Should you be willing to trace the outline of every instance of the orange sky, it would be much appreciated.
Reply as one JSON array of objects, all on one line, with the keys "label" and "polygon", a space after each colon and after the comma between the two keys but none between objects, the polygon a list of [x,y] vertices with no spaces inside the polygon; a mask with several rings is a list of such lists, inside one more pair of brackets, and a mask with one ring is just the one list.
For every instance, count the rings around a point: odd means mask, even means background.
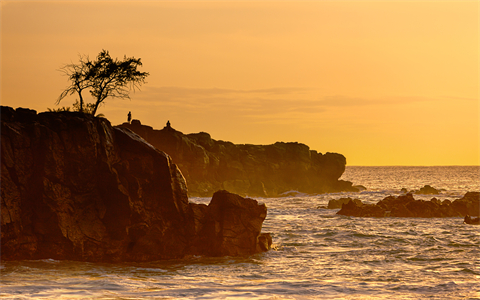
[{"label": "orange sky", "polygon": [[[150,73],[146,84],[128,100],[109,99],[99,110],[115,125],[125,121],[128,111],[143,123],[161,130],[168,119],[174,128],[185,133],[206,131],[215,139],[237,143],[270,144],[278,141],[303,143],[320,152],[337,152],[346,155],[348,165],[480,165],[480,126],[479,83],[480,1],[248,1],[184,2],[164,1],[82,1],[1,1],[1,104],[14,107],[28,107],[40,112],[54,107],[57,98],[69,82],[58,70],[64,64],[78,61],[78,54],[86,54],[93,58],[104,48],[114,57],[132,56],[143,59],[142,70]],[[63,100],[62,105],[69,106],[76,100],[74,96]]]}]

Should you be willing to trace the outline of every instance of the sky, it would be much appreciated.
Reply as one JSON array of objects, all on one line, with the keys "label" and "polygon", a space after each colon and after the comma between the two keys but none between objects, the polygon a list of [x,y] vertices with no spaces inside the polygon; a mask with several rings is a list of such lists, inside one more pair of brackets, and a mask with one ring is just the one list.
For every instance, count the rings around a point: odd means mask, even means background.
[{"label": "sky", "polygon": [[[169,120],[173,128],[184,133],[208,132],[213,139],[229,141],[238,144],[271,144],[278,141],[303,143],[320,153],[335,152],[345,155],[348,165],[380,166],[385,165],[480,165],[480,1],[228,1],[1,1],[1,62],[0,103],[5,106],[30,108],[41,112],[57,107],[54,102],[70,82],[59,70],[65,64],[78,62],[80,54],[93,58],[104,49],[117,58],[130,57],[141,58],[143,65],[139,70],[150,73],[141,89],[130,93],[131,99],[107,99],[98,111],[116,125],[126,122],[129,110],[134,118],[156,129],[162,129]],[[61,100],[60,106],[70,106],[79,97],[74,95]],[[92,100],[87,92],[83,97]]]}]

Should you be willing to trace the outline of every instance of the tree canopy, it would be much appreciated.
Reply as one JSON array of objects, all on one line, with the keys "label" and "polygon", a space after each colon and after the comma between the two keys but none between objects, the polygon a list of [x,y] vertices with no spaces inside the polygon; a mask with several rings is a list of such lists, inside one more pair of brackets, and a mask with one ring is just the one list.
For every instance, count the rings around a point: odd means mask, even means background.
[{"label": "tree canopy", "polygon": [[[79,64],[68,64],[60,69],[70,79],[70,85],[62,92],[57,101],[57,104],[68,95],[77,93],[79,96],[75,109],[82,112],[90,113],[95,115],[99,106],[107,97],[118,98],[126,98],[130,99],[129,94],[130,90],[138,89],[145,82],[145,78],[150,74],[147,72],[139,72],[136,67],[142,66],[141,58],[137,59],[133,57],[127,58],[125,55],[123,60],[112,59],[108,51],[102,50],[98,55],[96,60],[92,61],[86,56],[80,56]],[[95,99],[95,103],[85,103],[82,94],[83,90],[89,90],[91,96]]]}]

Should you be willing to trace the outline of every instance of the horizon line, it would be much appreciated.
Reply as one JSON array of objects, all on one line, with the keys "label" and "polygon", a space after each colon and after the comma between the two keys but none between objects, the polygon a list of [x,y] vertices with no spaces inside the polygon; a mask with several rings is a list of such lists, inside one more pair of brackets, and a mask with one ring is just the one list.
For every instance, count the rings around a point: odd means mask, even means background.
[{"label": "horizon line", "polygon": [[346,165],[346,167],[480,167],[480,165]]}]

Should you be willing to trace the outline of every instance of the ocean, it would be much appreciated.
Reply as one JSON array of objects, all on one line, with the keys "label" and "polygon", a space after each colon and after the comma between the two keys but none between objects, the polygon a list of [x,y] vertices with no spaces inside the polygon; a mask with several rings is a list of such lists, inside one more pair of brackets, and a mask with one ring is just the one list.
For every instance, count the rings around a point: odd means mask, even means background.
[{"label": "ocean", "polygon": [[[187,259],[137,263],[109,264],[48,260],[2,262],[0,266],[0,298],[7,299],[480,299],[480,226],[463,224],[463,218],[359,218],[336,215],[337,210],[323,209],[331,198],[354,197],[368,203],[375,203],[390,195],[399,195],[402,188],[417,190],[427,184],[441,190],[441,194],[434,196],[440,200],[461,198],[467,191],[480,191],[480,166],[412,167],[361,167],[349,166],[341,179],[365,186],[367,190],[357,193],[336,193],[316,195],[301,195],[279,198],[255,198],[268,206],[268,214],[263,226],[263,232],[271,232],[275,249],[268,252],[247,257],[226,257],[218,258],[192,257]],[[211,198],[191,198],[193,202],[208,203]],[[415,199],[432,199],[432,195],[414,195]]]}]

